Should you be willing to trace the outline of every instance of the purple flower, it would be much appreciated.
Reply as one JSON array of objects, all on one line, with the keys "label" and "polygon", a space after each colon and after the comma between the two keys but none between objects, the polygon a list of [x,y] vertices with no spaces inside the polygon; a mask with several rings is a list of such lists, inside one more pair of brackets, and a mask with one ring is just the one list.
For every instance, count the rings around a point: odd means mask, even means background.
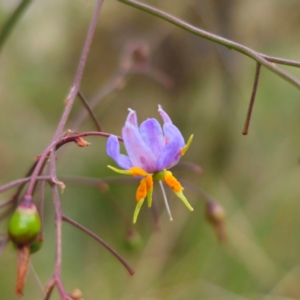
[{"label": "purple flower", "polygon": [[177,180],[168,169],[177,164],[181,156],[183,156],[192,142],[193,134],[189,139],[186,145],[183,137],[180,131],[172,122],[170,118],[160,105],[158,111],[164,121],[163,128],[156,119],[152,118],[145,121],[138,127],[137,117],[136,112],[130,109],[124,126],[122,130],[122,135],[128,156],[120,153],[120,147],[119,142],[116,136],[112,135],[108,138],[107,145],[107,154],[116,161],[116,162],[123,170],[117,169],[110,166],[108,167],[119,173],[134,176],[142,177],[141,181],[136,194],[137,206],[134,215],[134,223],[136,222],[137,216],[146,196],[147,196],[149,208],[152,202],[153,180],[163,180],[173,189],[175,193],[184,203],[190,210],[193,210],[188,202],[182,192],[183,188]]}]

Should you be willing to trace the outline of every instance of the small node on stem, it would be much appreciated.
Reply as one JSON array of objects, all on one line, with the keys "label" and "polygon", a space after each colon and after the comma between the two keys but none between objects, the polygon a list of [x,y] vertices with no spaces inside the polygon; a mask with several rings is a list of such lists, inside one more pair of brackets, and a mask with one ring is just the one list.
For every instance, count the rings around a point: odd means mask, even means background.
[{"label": "small node on stem", "polygon": [[63,135],[62,137],[67,137],[73,134],[77,134],[80,133],[76,130],[69,129],[67,130],[66,131]]},{"label": "small node on stem", "polygon": [[61,193],[63,193],[66,187],[66,186],[63,182],[58,180],[54,178],[53,180],[52,178],[52,182],[57,185],[60,186],[61,190]]},{"label": "small node on stem", "polygon": [[75,85],[73,85],[70,90],[69,93],[64,101],[64,105],[67,105],[69,100],[71,97],[71,96],[75,89]]}]

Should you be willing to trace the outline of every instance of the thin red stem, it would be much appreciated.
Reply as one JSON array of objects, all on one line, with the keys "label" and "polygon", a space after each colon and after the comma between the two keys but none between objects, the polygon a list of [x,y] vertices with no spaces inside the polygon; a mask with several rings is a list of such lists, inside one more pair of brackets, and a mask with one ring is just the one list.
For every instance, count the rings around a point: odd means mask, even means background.
[{"label": "thin red stem", "polygon": [[259,63],[256,64],[256,69],[254,83],[252,92],[249,105],[247,114],[245,122],[244,127],[242,134],[245,135],[249,134],[248,133],[249,126],[255,100],[259,78],[261,68],[261,64]]},{"label": "thin red stem", "polygon": [[52,142],[58,140],[64,129],[64,127],[67,121],[72,108],[76,97],[80,88],[82,78],[86,63],[88,55],[91,45],[100,12],[102,6],[103,0],[98,0],[96,6],[90,25],[85,43],[78,67],[72,87],[69,97],[68,97],[66,106],[54,136]]},{"label": "thin red stem", "polygon": [[128,271],[131,274],[129,275],[134,275],[135,272],[134,271],[128,264],[125,260],[125,259],[121,257],[118,253],[103,240],[98,236],[94,233],[80,224],[64,215],[63,216],[63,221],[64,221],[83,231],[84,232],[89,235],[101,244],[117,258],[123,265]]},{"label": "thin red stem", "polygon": [[94,123],[98,131],[101,132],[102,130],[101,126],[98,120],[91,107],[89,103],[84,96],[80,90],[78,93],[78,95],[79,97],[86,108]]},{"label": "thin red stem", "polygon": [[[38,162],[32,174],[31,178],[26,194],[28,194],[32,195],[34,190],[35,183],[37,179],[38,175],[42,168],[44,162],[49,153],[54,149],[58,149],[59,148],[63,145],[70,142],[76,142],[76,139],[82,137],[91,136],[95,136],[108,137],[112,134],[101,132],[86,132],[73,136],[69,137],[65,137],[59,140],[52,142],[44,151],[40,157]],[[120,137],[118,137],[119,142],[124,140]]]}]

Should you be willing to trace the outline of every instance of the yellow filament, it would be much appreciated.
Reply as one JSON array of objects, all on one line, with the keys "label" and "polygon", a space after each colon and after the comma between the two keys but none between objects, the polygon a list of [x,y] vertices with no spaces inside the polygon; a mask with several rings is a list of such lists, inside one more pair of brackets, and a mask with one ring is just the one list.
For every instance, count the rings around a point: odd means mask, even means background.
[{"label": "yellow filament", "polygon": [[193,135],[191,135],[186,144],[182,149],[181,147],[180,154],[182,157],[187,151],[191,144],[193,139]]},{"label": "yellow filament", "polygon": [[152,203],[152,199],[153,187],[153,179],[151,175],[148,175],[145,179],[146,184],[147,188],[147,199],[148,207],[151,207]]}]

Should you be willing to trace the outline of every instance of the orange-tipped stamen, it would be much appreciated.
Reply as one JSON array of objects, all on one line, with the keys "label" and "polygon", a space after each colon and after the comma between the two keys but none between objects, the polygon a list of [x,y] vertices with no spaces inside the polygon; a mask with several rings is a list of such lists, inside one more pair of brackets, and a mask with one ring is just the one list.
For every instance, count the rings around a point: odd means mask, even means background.
[{"label": "orange-tipped stamen", "polygon": [[133,221],[134,225],[136,223],[138,215],[143,203],[145,198],[147,195],[147,185],[146,178],[143,178],[140,182],[140,184],[136,192],[136,198],[137,204],[134,212]]},{"label": "orange-tipped stamen", "polygon": [[133,176],[145,176],[149,175],[146,171],[138,167],[133,167],[128,170],[131,171]]},{"label": "orange-tipped stamen", "polygon": [[136,200],[137,202],[140,201],[140,200],[145,198],[147,194],[147,187],[146,180],[144,179],[142,179],[139,186],[138,187],[137,191],[136,192]]},{"label": "orange-tipped stamen", "polygon": [[180,198],[180,199],[189,210],[192,211],[194,210],[182,192],[183,188],[179,182],[172,174],[170,171],[167,171],[165,177],[164,175],[164,180],[170,188],[174,191],[178,198]]},{"label": "orange-tipped stamen", "polygon": [[183,189],[181,185],[178,180],[174,177],[170,171],[167,171],[166,174],[163,179],[164,179],[164,180],[169,187],[173,190],[178,193],[179,192]]}]

